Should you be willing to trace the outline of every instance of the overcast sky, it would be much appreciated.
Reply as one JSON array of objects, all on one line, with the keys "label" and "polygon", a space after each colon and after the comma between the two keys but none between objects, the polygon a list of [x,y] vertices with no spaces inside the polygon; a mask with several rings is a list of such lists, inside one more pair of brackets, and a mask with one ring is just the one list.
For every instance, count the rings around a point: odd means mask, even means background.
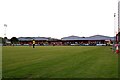
[{"label": "overcast sky", "polygon": [[4,29],[4,24],[7,24],[6,35],[9,39],[10,38],[14,36],[19,37],[25,37],[23,36],[30,37],[39,37],[37,36],[43,37],[47,37],[60,38],[73,35],[78,36],[87,36],[98,35],[114,36],[114,13],[117,12],[117,0],[0,0],[0,36],[4,37],[5,27]]}]

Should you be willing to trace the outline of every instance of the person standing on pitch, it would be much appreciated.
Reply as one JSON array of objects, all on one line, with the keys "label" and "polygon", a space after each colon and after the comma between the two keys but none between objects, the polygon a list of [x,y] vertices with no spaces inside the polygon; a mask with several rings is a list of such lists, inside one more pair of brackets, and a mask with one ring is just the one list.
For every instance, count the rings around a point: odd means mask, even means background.
[{"label": "person standing on pitch", "polygon": [[33,48],[35,48],[35,40],[33,38]]}]

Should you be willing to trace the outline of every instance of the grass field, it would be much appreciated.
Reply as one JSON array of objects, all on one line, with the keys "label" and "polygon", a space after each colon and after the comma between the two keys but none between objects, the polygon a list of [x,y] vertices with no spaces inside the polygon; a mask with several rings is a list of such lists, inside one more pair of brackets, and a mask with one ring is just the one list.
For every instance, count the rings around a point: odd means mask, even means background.
[{"label": "grass field", "polygon": [[114,54],[110,48],[112,47],[100,46],[102,47],[94,46],[93,47],[87,46],[45,46],[33,48],[28,46],[21,46],[23,47],[17,46],[19,47],[3,47],[3,77],[6,78],[117,78],[118,76],[118,59],[117,54]]}]

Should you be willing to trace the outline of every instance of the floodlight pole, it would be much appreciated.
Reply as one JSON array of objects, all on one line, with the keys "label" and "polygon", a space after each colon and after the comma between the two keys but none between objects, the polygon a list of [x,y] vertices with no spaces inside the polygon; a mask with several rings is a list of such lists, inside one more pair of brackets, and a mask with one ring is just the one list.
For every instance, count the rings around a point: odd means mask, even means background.
[{"label": "floodlight pole", "polygon": [[5,23],[4,26],[5,28],[4,37],[6,37],[6,33],[7,25]]},{"label": "floodlight pole", "polygon": [[120,10],[119,12],[120,8],[120,1],[118,0],[118,23],[117,27],[118,31],[117,29],[116,40],[116,53],[119,53],[119,33],[120,21]]},{"label": "floodlight pole", "polygon": [[120,27],[120,0],[118,0],[118,44],[120,40],[119,39],[120,35],[119,37]]}]

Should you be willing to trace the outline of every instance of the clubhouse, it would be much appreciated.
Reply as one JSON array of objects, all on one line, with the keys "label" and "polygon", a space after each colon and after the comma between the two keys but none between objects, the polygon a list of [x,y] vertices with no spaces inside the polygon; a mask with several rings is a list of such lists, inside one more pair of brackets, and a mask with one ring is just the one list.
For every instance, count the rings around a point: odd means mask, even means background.
[{"label": "clubhouse", "polygon": [[108,45],[112,44],[115,39],[115,37],[112,37],[100,35],[93,35],[95,36],[86,37],[72,36],[64,37],[60,39],[53,38],[49,37],[20,37],[18,38],[20,45],[32,45],[32,41],[35,40],[36,45],[43,46],[51,45],[56,46],[71,45],[71,46],[74,45],[89,45],[93,46],[98,45],[106,45],[110,44]]}]

